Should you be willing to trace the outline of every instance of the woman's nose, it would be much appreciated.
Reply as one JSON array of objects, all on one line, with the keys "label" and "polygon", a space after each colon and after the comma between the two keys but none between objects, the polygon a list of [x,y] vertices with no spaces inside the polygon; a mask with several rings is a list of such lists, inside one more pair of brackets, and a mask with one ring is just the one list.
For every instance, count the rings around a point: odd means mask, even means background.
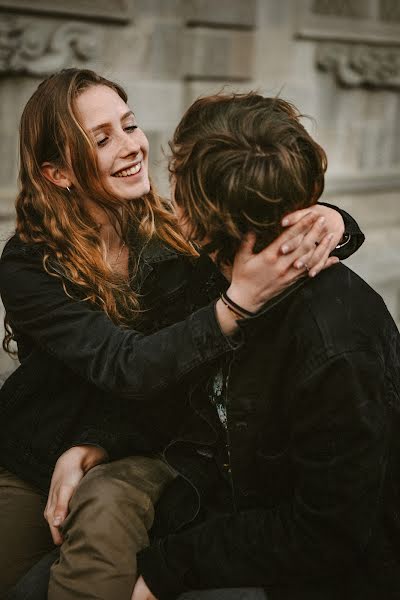
[{"label": "woman's nose", "polygon": [[137,155],[140,150],[140,143],[136,136],[134,132],[132,133],[128,133],[124,131],[122,135],[121,144],[121,156],[128,156],[132,154]]}]

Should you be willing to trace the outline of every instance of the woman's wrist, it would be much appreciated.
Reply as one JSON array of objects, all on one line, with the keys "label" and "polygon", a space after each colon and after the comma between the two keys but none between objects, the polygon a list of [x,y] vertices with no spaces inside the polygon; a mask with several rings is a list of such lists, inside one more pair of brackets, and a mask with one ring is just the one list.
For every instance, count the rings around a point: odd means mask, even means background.
[{"label": "woman's wrist", "polygon": [[89,444],[87,445],[72,446],[67,452],[63,454],[61,458],[67,458],[67,460],[74,460],[78,462],[83,472],[85,473],[95,466],[108,461],[108,454],[103,448]]},{"label": "woman's wrist", "polygon": [[218,323],[222,332],[226,336],[232,336],[238,331],[239,327],[237,323],[239,317],[234,314],[226,305],[220,298],[215,305],[215,312]]},{"label": "woman's wrist", "polygon": [[247,312],[253,314],[260,310],[268,299],[268,297],[262,298],[260,296],[256,297],[251,297],[248,291],[244,285],[242,288],[232,285],[227,290],[226,294],[231,301],[243,309]]}]

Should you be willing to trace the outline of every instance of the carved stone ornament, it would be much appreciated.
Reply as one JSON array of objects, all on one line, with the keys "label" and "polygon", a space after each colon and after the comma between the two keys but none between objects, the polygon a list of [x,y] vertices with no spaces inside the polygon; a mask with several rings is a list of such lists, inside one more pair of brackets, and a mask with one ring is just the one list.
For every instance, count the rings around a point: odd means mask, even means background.
[{"label": "carved stone ornament", "polygon": [[318,68],[325,71],[332,72],[340,85],[347,87],[361,87],[359,86],[378,88],[400,88],[400,48],[357,44],[321,43],[317,46],[317,57],[316,61]]},{"label": "carved stone ornament", "polygon": [[64,22],[51,30],[45,27],[41,21],[30,21],[10,16],[0,20],[0,74],[27,74],[44,77],[49,75],[62,68],[78,63],[82,65],[98,56],[99,48],[98,29],[93,26],[77,22]]}]

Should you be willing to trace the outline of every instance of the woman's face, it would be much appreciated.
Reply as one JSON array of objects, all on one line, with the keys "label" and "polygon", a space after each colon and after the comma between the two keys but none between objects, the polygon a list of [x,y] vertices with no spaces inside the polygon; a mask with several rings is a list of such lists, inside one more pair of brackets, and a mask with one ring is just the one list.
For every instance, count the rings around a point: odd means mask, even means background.
[{"label": "woman's face", "polygon": [[148,171],[148,159],[149,145],[146,137],[136,124],[134,115],[127,105],[113,89],[102,85],[98,85],[89,88],[79,95],[76,102],[77,107],[83,127],[93,138],[97,146],[98,165],[105,187],[118,198],[128,200],[141,197],[149,192],[150,186]]}]

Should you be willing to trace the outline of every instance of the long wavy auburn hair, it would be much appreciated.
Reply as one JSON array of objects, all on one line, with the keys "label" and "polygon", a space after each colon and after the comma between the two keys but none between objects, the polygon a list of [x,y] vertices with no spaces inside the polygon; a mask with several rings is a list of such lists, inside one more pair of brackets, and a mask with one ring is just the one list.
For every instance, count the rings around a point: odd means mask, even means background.
[{"label": "long wavy auburn hair", "polygon": [[[22,114],[20,125],[20,153],[19,192],[16,202],[16,230],[22,241],[43,247],[43,266],[48,273],[61,278],[67,295],[76,295],[104,310],[115,323],[125,327],[132,325],[140,310],[139,296],[122,276],[114,272],[107,262],[98,226],[86,208],[85,199],[90,199],[107,212],[112,222],[122,233],[122,239],[128,242],[129,232],[133,229],[143,244],[155,237],[180,252],[191,255],[196,253],[180,233],[175,217],[166,203],[159,197],[152,184],[149,193],[140,198],[129,201],[117,199],[103,185],[97,163],[95,142],[82,127],[76,105],[76,98],[89,87],[100,85],[112,88],[126,103],[127,95],[121,87],[90,70],[65,69],[43,81],[29,100]],[[42,166],[46,161],[60,168],[70,168],[74,174],[76,183],[70,192],[49,182],[42,173]],[[6,315],[6,334],[2,345],[11,354],[10,343],[13,338],[11,327]],[[133,266],[133,277],[137,270],[137,256]]]},{"label": "long wavy auburn hair", "polygon": [[264,97],[251,91],[247,94],[218,94],[198,99],[189,108],[181,120],[170,143],[171,154],[169,169],[175,184],[175,200],[186,216],[192,238],[199,241],[208,238],[216,251],[217,261],[230,264],[246,232],[253,231],[257,237],[255,251],[261,250],[281,232],[280,222],[284,214],[314,204],[324,190],[324,175],[327,165],[326,153],[312,138],[300,122],[300,113],[292,104],[277,97]]}]

